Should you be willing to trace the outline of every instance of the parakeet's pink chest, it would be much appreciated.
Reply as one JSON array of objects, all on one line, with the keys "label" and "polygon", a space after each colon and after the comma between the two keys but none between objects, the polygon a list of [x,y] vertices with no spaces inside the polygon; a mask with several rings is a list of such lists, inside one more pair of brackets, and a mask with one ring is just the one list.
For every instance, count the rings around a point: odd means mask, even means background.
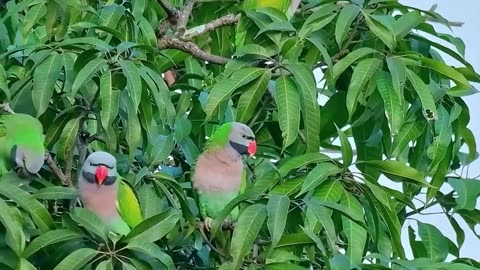
[{"label": "parakeet's pink chest", "polygon": [[116,187],[110,186],[103,186],[99,188],[94,184],[84,184],[79,186],[80,190],[80,197],[85,208],[89,209],[103,219],[110,220],[119,216],[116,206],[117,192]]},{"label": "parakeet's pink chest", "polygon": [[229,149],[225,150],[220,150],[207,152],[200,155],[196,163],[194,174],[192,177],[194,188],[204,191],[211,192],[225,192],[238,190],[240,187],[242,174],[244,167],[242,159],[235,153],[233,149]]}]

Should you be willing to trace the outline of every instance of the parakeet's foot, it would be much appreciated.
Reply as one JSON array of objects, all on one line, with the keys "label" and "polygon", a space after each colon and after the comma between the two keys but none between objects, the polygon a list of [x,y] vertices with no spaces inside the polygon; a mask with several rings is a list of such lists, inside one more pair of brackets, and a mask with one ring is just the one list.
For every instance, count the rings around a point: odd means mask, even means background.
[{"label": "parakeet's foot", "polygon": [[0,109],[6,112],[13,114],[14,112],[11,108],[9,103],[0,103]]},{"label": "parakeet's foot", "polygon": [[204,225],[205,229],[209,232],[212,226],[213,226],[213,222],[214,220],[212,218],[208,217],[207,216],[204,220]]}]

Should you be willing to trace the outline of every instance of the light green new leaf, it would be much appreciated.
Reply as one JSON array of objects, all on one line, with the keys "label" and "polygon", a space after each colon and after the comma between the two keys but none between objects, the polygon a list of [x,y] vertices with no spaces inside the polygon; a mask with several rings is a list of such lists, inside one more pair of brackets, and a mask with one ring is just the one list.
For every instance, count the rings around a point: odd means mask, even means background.
[{"label": "light green new leaf", "polygon": [[477,200],[480,195],[480,180],[474,179],[469,179],[449,178],[448,183],[454,188],[457,193],[456,203],[455,210],[463,209],[471,211],[475,210]]},{"label": "light green new leaf", "polygon": [[297,198],[301,195],[315,188],[328,178],[328,176],[335,175],[343,170],[333,163],[328,162],[324,162],[318,164],[315,168],[310,171],[305,180],[302,186],[301,191],[297,194],[295,198]]},{"label": "light green new leaf", "polygon": [[[397,176],[404,178],[406,180],[410,180],[414,183],[423,186],[429,186],[425,179],[425,176],[416,169],[406,165],[402,162],[394,160],[373,160],[371,161],[359,161],[359,163],[369,166],[378,170],[388,175]],[[389,178],[395,181],[397,178]]]},{"label": "light green new leaf", "polygon": [[271,251],[275,248],[284,233],[284,231],[286,224],[289,208],[290,199],[286,196],[280,195],[271,195],[271,196],[267,204],[267,211],[268,215],[267,226],[270,233],[271,239]]},{"label": "light green new leaf", "polygon": [[418,231],[428,256],[432,261],[436,262],[440,262],[446,259],[449,252],[448,249],[448,240],[435,226],[417,221],[418,227]]},{"label": "light green new leaf", "polygon": [[[357,224],[348,218],[342,215],[342,219],[343,229],[345,234],[347,238],[348,244],[346,254],[352,264],[361,264],[363,260],[364,249],[367,239],[367,231],[361,226]],[[363,208],[359,201],[355,197],[349,193],[345,192],[342,198],[341,203],[351,210],[357,214],[355,215],[363,216]]]},{"label": "light green new leaf", "polygon": [[265,205],[259,204],[254,204],[249,206],[243,211],[239,217],[234,230],[232,237],[231,244],[230,253],[233,259],[232,269],[238,270],[242,265],[244,256],[248,253],[262,227],[265,220],[267,216],[267,211]]},{"label": "light green new leaf", "polygon": [[360,6],[359,6],[355,4],[348,4],[341,10],[337,20],[337,22],[335,26],[335,38],[339,48],[341,48],[344,41],[347,35],[349,29],[351,25],[359,13],[360,11]]},{"label": "light green new leaf", "polygon": [[367,83],[371,78],[376,71],[381,68],[382,60],[375,58],[370,58],[362,60],[358,63],[353,72],[347,94],[346,100],[346,104],[350,120],[355,110],[358,102],[358,98]]},{"label": "light green new leaf", "polygon": [[221,102],[227,100],[235,90],[244,85],[254,80],[260,76],[265,71],[260,68],[245,68],[237,71],[233,72],[231,76],[216,83],[210,91],[207,100],[205,107],[205,112],[208,119],[217,108]]},{"label": "light green new leaf", "polygon": [[300,121],[300,96],[297,89],[295,82],[290,77],[282,76],[276,79],[276,83],[275,100],[277,105],[278,111],[278,115],[279,125],[282,132],[282,137],[284,138],[282,151],[284,150],[294,142],[296,141],[299,129]]},{"label": "light green new leaf", "polygon": [[47,110],[48,106],[53,94],[54,90],[55,84],[60,74],[62,68],[63,56],[55,52],[53,52],[39,65],[38,65],[34,71],[33,78],[33,85],[32,96],[33,104],[37,113],[37,117],[43,114]]},{"label": "light green new leaf", "polygon": [[112,84],[112,77],[111,70],[106,70],[103,74],[100,79],[100,93],[101,107],[102,109],[100,113],[102,127],[106,130],[108,130],[113,122],[113,121],[118,114],[119,108],[120,95],[120,91],[113,89]]},{"label": "light green new leaf", "polygon": [[93,77],[95,73],[101,69],[102,67],[106,66],[108,62],[106,59],[100,58],[95,58],[89,62],[80,70],[75,79],[73,83],[71,96],[75,96],[79,89],[89,80]]},{"label": "light green new leaf", "polygon": [[134,250],[142,253],[148,256],[156,259],[162,263],[167,269],[171,270],[176,269],[176,268],[173,261],[171,257],[163,251],[160,247],[153,243],[141,241],[142,240],[136,240],[128,243],[126,247],[126,249]]},{"label": "light green new leaf", "polygon": [[345,133],[335,124],[335,126],[337,130],[338,137],[340,141],[342,154],[343,166],[344,169],[348,168],[352,163],[353,159],[353,152],[352,147]]},{"label": "light green new leaf", "polygon": [[29,257],[41,249],[51,245],[66,241],[68,241],[84,237],[83,235],[75,231],[68,229],[56,229],[42,234],[35,238],[29,244],[23,253],[24,258],[28,258]]},{"label": "light green new leaf", "polygon": [[341,74],[355,62],[361,58],[367,55],[374,53],[378,53],[378,51],[374,49],[366,47],[362,47],[360,48],[355,50],[350,53],[339,61],[333,66],[332,73],[333,75],[332,80],[333,82],[337,80]]},{"label": "light green new leaf", "polygon": [[99,251],[91,248],[81,248],[76,250],[71,253],[60,262],[53,270],[76,270],[80,269],[91,260],[98,254],[99,254]]},{"label": "light green new leaf", "polygon": [[127,60],[119,60],[118,62],[122,68],[123,72],[127,79],[127,87],[135,109],[137,109],[140,103],[142,92],[142,83],[140,75],[137,67],[134,62]]},{"label": "light green new leaf", "polygon": [[253,82],[246,84],[247,90],[241,94],[238,102],[237,107],[236,119],[238,122],[245,123],[252,117],[259,102],[260,102],[263,95],[267,89],[271,76],[271,72],[268,68],[262,75]]},{"label": "light green new leaf", "polygon": [[407,77],[419,97],[422,104],[423,112],[425,117],[429,120],[438,120],[438,114],[434,99],[433,98],[432,92],[430,87],[424,83],[422,79],[414,72],[407,68]]},{"label": "light green new leaf", "polygon": [[26,242],[25,234],[22,228],[22,225],[19,220],[14,216],[10,210],[10,208],[4,200],[0,197],[0,222],[6,230],[5,235],[5,242],[19,257],[24,250],[25,246],[25,240]]},{"label": "light green new leaf", "polygon": [[392,135],[396,135],[400,130],[402,126],[404,119],[404,107],[402,103],[403,97],[398,94],[394,89],[392,81],[390,74],[384,71],[378,71],[376,79],[377,88],[384,102],[384,106],[387,114],[387,118],[389,122]]},{"label": "light green new leaf", "polygon": [[63,160],[67,160],[70,154],[73,150],[75,146],[75,140],[76,140],[79,128],[81,117],[76,117],[78,118],[73,118],[68,121],[63,130],[58,141],[58,147],[57,154],[59,159]]}]

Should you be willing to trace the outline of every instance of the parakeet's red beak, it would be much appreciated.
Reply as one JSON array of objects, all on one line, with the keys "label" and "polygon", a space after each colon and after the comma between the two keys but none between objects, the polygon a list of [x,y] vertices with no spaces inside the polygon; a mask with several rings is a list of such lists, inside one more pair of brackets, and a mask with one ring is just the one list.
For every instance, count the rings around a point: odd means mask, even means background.
[{"label": "parakeet's red beak", "polygon": [[257,146],[255,141],[251,141],[248,146],[248,152],[250,156],[250,157],[254,155],[255,155]]},{"label": "parakeet's red beak", "polygon": [[95,172],[97,184],[100,186],[102,185],[108,174],[108,172],[107,167],[103,165],[99,165],[96,170],[96,174]]}]

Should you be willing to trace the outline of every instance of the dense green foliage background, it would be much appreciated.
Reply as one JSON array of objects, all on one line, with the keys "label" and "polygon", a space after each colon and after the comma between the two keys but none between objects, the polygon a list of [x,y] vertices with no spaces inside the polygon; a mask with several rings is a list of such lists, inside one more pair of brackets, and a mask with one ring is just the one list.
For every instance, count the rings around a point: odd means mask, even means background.
[{"label": "dense green foliage background", "polygon": [[[59,0],[9,0],[0,10],[0,100],[9,103],[14,112],[38,116],[44,127],[49,155],[40,175],[21,180],[14,172],[0,177],[0,269],[204,269],[215,267],[228,269],[478,269],[480,262],[458,256],[466,234],[456,221],[463,218],[471,229],[480,222],[480,212],[475,206],[480,184],[476,179],[466,179],[456,173],[477,158],[475,138],[468,128],[470,113],[462,97],[476,92],[470,82],[480,82],[480,77],[464,57],[464,44],[459,38],[435,31],[430,22],[449,23],[433,10],[427,11],[405,6],[394,0],[299,1],[227,1],[137,0],[133,1]],[[255,158],[247,160],[250,185],[245,193],[225,207],[225,215],[238,203],[243,209],[233,232],[231,245],[221,250],[212,250],[197,228],[198,211],[189,179],[191,166],[215,126],[226,121],[246,122],[257,134],[258,152]],[[87,211],[70,214],[69,209],[76,203],[75,176],[88,151],[103,150],[116,154],[119,172],[135,189],[145,218],[129,235],[118,241],[107,236],[101,222]],[[457,233],[455,241],[448,239],[432,224],[417,222],[418,230],[407,227],[414,258],[407,258],[400,238],[402,225],[414,214],[424,211],[434,205],[440,205]],[[378,183],[380,176],[403,184],[401,193]],[[452,67],[445,64],[438,52],[446,53],[458,61],[461,67]],[[325,88],[318,88],[313,69],[320,69]],[[169,86],[161,76],[175,74],[175,81]],[[444,185],[451,185],[455,191],[447,194],[438,191]],[[453,45],[448,48],[434,41],[432,35]],[[212,233],[230,235],[217,224]],[[423,200],[424,207],[416,208],[412,202],[417,199]],[[321,107],[317,101],[320,95],[329,100]],[[453,262],[445,263],[448,254],[453,256]]]}]

